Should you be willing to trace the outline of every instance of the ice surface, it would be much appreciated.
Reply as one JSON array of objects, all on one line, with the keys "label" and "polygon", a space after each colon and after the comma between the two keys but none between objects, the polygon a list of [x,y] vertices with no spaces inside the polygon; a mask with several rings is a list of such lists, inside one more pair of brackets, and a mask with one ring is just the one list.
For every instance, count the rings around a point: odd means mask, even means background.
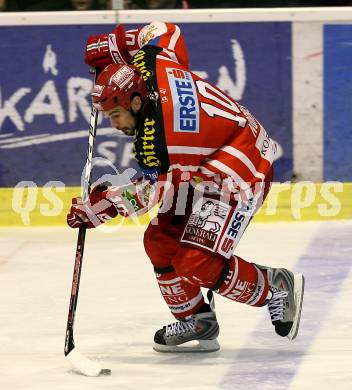
[{"label": "ice surface", "polygon": [[352,389],[352,272],[352,222],[334,222],[255,224],[249,227],[236,253],[249,261],[275,266],[284,266],[306,274],[306,292],[299,337],[293,342],[275,335],[265,308],[252,308],[216,297],[216,305],[221,331],[219,338],[222,349],[217,353],[177,355],[156,353],[151,349],[154,331],[164,324],[173,321],[156,285],[152,268],[142,246],[143,228],[129,228],[109,233],[88,231],[75,327],[75,341],[81,352],[112,370],[112,375],[95,378],[84,377],[75,373],[63,353],[65,332],[77,233],[67,228],[33,229],[0,229],[0,390],[82,389],[87,390],[147,389],[152,390],[184,389],[191,390],[230,389],[250,390],[263,389],[347,389]]}]

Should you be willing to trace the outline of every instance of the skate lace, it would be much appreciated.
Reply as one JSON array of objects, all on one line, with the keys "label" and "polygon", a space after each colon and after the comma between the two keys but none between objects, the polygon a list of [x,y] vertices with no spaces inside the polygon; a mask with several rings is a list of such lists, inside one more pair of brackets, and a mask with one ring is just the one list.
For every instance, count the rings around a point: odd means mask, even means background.
[{"label": "skate lace", "polygon": [[168,337],[176,335],[178,335],[192,331],[195,329],[195,322],[193,318],[192,320],[186,321],[180,321],[170,324],[166,326],[165,336]]},{"label": "skate lace", "polygon": [[285,299],[288,295],[288,291],[274,291],[271,299],[268,304],[268,306],[270,314],[272,321],[282,320],[284,317],[284,297]]}]

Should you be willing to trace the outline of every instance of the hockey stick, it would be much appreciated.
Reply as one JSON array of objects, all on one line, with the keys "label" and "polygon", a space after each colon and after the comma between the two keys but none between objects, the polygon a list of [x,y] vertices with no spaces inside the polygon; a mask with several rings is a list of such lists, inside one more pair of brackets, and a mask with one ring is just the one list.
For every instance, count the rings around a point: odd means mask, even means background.
[{"label": "hockey stick", "polygon": [[[80,373],[87,376],[109,375],[112,371],[108,369],[102,369],[99,364],[90,360],[79,352],[80,351],[75,347],[73,331],[80,281],[84,248],[86,232],[86,226],[82,225],[79,229],[74,267],[70,301],[67,323],[66,332],[64,353],[67,358]],[[90,192],[91,182],[92,161],[93,157],[96,134],[98,115],[98,110],[92,105],[91,109],[87,156],[84,176],[83,197],[83,201],[87,200]],[[98,72],[95,70],[94,85],[98,76]]]}]

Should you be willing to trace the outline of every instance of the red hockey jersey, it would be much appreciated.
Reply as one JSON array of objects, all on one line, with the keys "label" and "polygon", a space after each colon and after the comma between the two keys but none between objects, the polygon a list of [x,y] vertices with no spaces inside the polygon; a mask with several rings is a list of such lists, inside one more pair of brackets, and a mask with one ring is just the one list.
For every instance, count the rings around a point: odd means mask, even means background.
[{"label": "red hockey jersey", "polygon": [[[133,58],[132,63],[140,69],[147,82],[153,81],[151,89],[159,107],[155,112],[155,118],[149,117],[149,133],[157,121],[162,122],[159,131],[163,132],[158,150],[166,149],[160,171],[162,173],[173,173],[173,181],[177,181],[181,172],[189,172],[193,175],[203,175],[207,178],[222,178],[230,177],[236,184],[247,183],[252,186],[259,181],[263,181],[270,170],[277,150],[276,144],[272,141],[263,127],[248,110],[208,81],[202,79],[189,70],[187,49],[179,27],[170,23],[155,22],[139,30],[126,31],[127,46]],[[150,164],[145,164],[145,168],[153,168],[153,159]],[[148,144],[145,134],[144,139],[144,143]],[[154,146],[149,145],[152,153]],[[142,143],[141,149],[145,148]],[[144,149],[144,154],[148,151]]]}]

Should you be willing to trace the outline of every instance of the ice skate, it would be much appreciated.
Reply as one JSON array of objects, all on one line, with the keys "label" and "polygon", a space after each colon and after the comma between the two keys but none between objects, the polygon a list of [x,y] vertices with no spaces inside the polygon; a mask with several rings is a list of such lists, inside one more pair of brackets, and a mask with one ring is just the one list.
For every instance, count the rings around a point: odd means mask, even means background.
[{"label": "ice skate", "polygon": [[287,337],[291,340],[295,339],[298,333],[304,292],[304,278],[302,274],[295,275],[290,271],[283,268],[269,268],[261,267],[266,269],[268,277],[270,290],[272,294],[268,303],[268,307],[272,323],[274,326],[277,334],[283,337]]},{"label": "ice skate", "polygon": [[212,292],[210,290],[208,293],[209,303],[209,311],[195,314],[183,320],[175,322],[164,327],[156,332],[154,338],[154,350],[158,352],[211,352],[219,350],[220,346],[217,340],[217,337],[219,333],[219,328],[214,309],[214,301]]}]

